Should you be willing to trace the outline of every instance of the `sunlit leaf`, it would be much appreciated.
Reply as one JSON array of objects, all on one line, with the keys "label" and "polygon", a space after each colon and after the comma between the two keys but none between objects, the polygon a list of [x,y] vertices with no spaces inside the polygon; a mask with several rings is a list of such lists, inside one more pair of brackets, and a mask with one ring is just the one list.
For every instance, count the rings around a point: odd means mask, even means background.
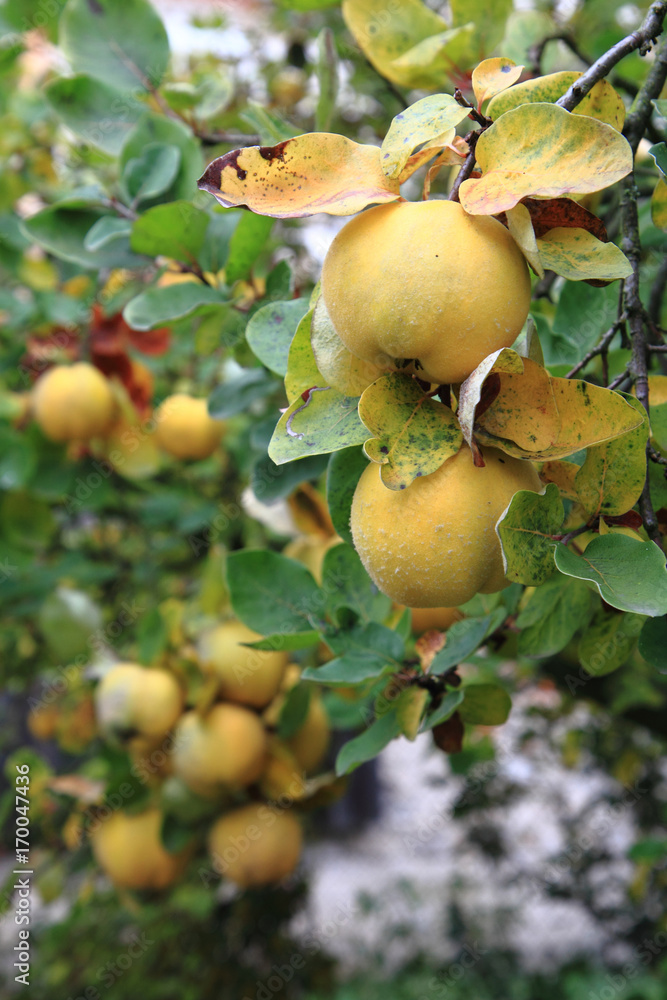
[{"label": "sunlit leaf", "polygon": [[345,396],[336,389],[315,387],[304,392],[281,417],[277,425],[269,446],[269,456],[278,465],[309,455],[324,454],[361,443],[367,438],[367,431],[359,418],[357,410],[358,398]]},{"label": "sunlit leaf", "polygon": [[524,67],[520,65],[518,67],[512,60],[502,57],[495,57],[482,61],[472,72],[472,86],[479,108],[486,101],[510,87],[519,80]]},{"label": "sunlit leaf", "polygon": [[[498,95],[490,102],[486,114],[495,120],[510,110],[527,103],[555,103],[582,74],[574,71],[562,71],[525,81]],[[597,119],[610,125],[619,131],[623,128],[625,117],[625,107],[622,97],[606,79],[597,82],[592,89],[577,106],[574,113]]]},{"label": "sunlit leaf", "polygon": [[285,389],[288,401],[291,404],[300,397],[302,393],[315,386],[323,388],[327,386],[327,382],[318,369],[311,343],[311,328],[314,309],[310,309],[299,323],[289,346],[287,366],[287,372],[285,376]]},{"label": "sunlit leaf", "polygon": [[469,114],[469,109],[461,106],[450,94],[438,94],[419,100],[393,119],[381,147],[381,162],[384,173],[390,178],[399,178],[411,155],[422,145],[445,136],[442,146],[447,145],[455,136],[454,128]]},{"label": "sunlit leaf", "polygon": [[667,572],[664,552],[652,542],[644,542],[619,534],[610,534],[592,539],[582,556],[561,545],[557,546],[555,554],[556,566],[563,574],[593,583],[604,600],[613,607],[654,617],[667,614]]},{"label": "sunlit leaf", "polygon": [[575,478],[580,468],[576,463],[558,460],[544,462],[539,474],[541,481],[546,484],[553,483],[557,486],[561,495],[568,499],[577,500],[577,493],[575,485]]},{"label": "sunlit leaf", "polygon": [[564,510],[558,489],[554,484],[549,484],[543,494],[522,490],[515,494],[509,506],[498,521],[496,531],[501,541],[506,575],[509,580],[532,586],[538,586],[551,576],[555,569],[553,554],[556,543],[551,536],[558,532],[563,522]]},{"label": "sunlit leaf", "polygon": [[364,450],[371,460],[381,465],[382,482],[390,489],[399,490],[406,488],[415,478],[432,474],[450,457],[458,451],[462,442],[462,433],[456,418],[449,407],[429,397],[414,379],[398,373],[384,375],[366,389],[359,402],[359,416],[374,437],[365,442]]},{"label": "sunlit leaf", "polygon": [[594,119],[572,114],[555,105],[540,103],[523,105],[505,114],[481,135],[476,148],[477,160],[483,176],[479,179],[471,178],[463,182],[460,189],[460,200],[465,210],[473,214],[495,214],[510,209],[526,196],[556,197],[568,193],[583,194],[599,190],[613,184],[631,171],[633,163],[631,149],[626,139],[612,127]]},{"label": "sunlit leaf", "polygon": [[232,151],[213,161],[198,181],[198,187],[211,194],[225,207],[245,206],[257,213],[277,218],[296,218],[323,212],[333,215],[351,215],[371,204],[392,202],[399,198],[399,182],[388,178],[382,173],[379,147],[359,144],[341,135],[329,133],[310,133],[286,140],[273,147],[252,146]]},{"label": "sunlit leaf", "polygon": [[498,373],[499,393],[479,419],[484,432],[513,442],[527,453],[542,452],[550,447],[559,435],[562,418],[554,398],[551,377],[545,368],[527,358],[523,362],[523,373],[503,371]]},{"label": "sunlit leaf", "polygon": [[590,233],[582,229],[572,228],[554,228],[537,241],[540,261],[545,269],[552,270],[569,280],[588,280],[593,279],[609,281],[628,277],[633,271],[629,260],[617,246],[611,242],[603,243]]},{"label": "sunlit leaf", "polygon": [[320,297],[315,308],[311,328],[311,336],[312,350],[317,366],[324,380],[323,384],[330,385],[349,396],[360,396],[366,388],[387,371],[352,354],[339,337],[331,321],[322,297]]},{"label": "sunlit leaf", "polygon": [[544,277],[544,268],[541,260],[529,209],[524,205],[520,203],[507,211],[506,215],[509,231],[535,273],[540,277]]},{"label": "sunlit leaf", "polygon": [[575,477],[575,487],[578,501],[588,514],[608,516],[620,515],[631,509],[640,497],[646,477],[646,448],[649,432],[648,418],[642,404],[636,399],[628,395],[623,395],[626,400],[638,413],[643,420],[636,428],[611,441],[588,449],[585,461]]}]

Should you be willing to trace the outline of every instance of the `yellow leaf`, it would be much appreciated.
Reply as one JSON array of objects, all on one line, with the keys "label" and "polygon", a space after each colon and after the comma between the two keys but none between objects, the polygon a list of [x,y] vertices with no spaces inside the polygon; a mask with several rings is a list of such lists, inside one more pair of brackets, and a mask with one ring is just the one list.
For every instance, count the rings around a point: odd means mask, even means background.
[{"label": "yellow leaf", "polygon": [[558,227],[549,231],[537,242],[542,266],[570,280],[576,281],[593,279],[610,281],[628,277],[633,271],[629,260],[615,244],[602,242],[590,232],[579,228]]},{"label": "yellow leaf", "polygon": [[540,278],[544,276],[544,269],[541,260],[530,213],[525,205],[519,203],[507,211],[506,215],[509,231],[533,270]]},{"label": "yellow leaf", "polygon": [[524,68],[522,65],[517,66],[514,61],[503,57],[495,57],[482,61],[472,72],[472,87],[480,109],[484,102],[510,87],[518,81]]},{"label": "yellow leaf", "polygon": [[422,149],[410,156],[398,177],[399,184],[402,184],[423,165],[431,160],[440,151],[444,151],[438,158],[441,167],[447,158],[452,162],[460,162],[460,155],[455,148],[454,144],[457,138],[452,128],[425,145]]},{"label": "yellow leaf", "polygon": [[480,403],[487,378],[492,374],[497,376],[502,372],[510,372],[521,373],[524,369],[524,362],[517,352],[509,348],[503,348],[486,357],[461,385],[459,389],[457,415],[465,441],[472,447],[473,443],[473,431],[477,406]]},{"label": "yellow leaf", "polygon": [[658,181],[654,190],[651,201],[651,215],[653,224],[657,228],[667,231],[667,182],[663,176]]},{"label": "yellow leaf", "polygon": [[420,0],[403,0],[388,4],[386,0],[343,0],[342,11],[346,25],[364,54],[376,70],[394,83],[411,87],[416,85],[413,81],[414,71],[410,69],[402,72],[393,68],[394,61],[424,39],[442,32],[447,28],[446,22],[431,10]]},{"label": "yellow leaf", "polygon": [[649,432],[648,416],[641,403],[627,394],[624,398],[637,412],[641,419],[639,425],[618,438],[588,449],[585,461],[576,475],[575,486],[579,502],[589,515],[619,516],[630,510],[638,500],[643,488],[646,476],[646,448]]},{"label": "yellow leaf", "polygon": [[500,383],[498,395],[480,419],[486,433],[511,441],[526,452],[539,452],[549,447],[557,437],[560,429],[561,418],[553,395],[549,373],[537,363],[525,357],[523,361],[523,372],[498,372]]},{"label": "yellow leaf", "polygon": [[613,184],[631,171],[633,165],[631,148],[625,138],[611,126],[590,118],[574,115],[555,105],[540,103],[523,105],[503,115],[480,137],[476,148],[477,160],[483,176],[478,179],[468,179],[460,186],[460,200],[465,210],[473,214],[495,214],[512,208],[523,198],[529,196],[558,197],[567,193],[584,194],[599,190]]},{"label": "yellow leaf", "polygon": [[445,148],[434,163],[429,169],[424,180],[422,200],[427,200],[430,194],[431,185],[442,167],[447,166],[454,166],[460,168],[469,151],[468,145],[462,137],[456,136],[449,147]]},{"label": "yellow leaf", "polygon": [[414,741],[419,733],[422,718],[427,706],[430,702],[430,695],[426,689],[415,686],[409,686],[400,693],[397,703],[396,717],[401,732],[409,741]]},{"label": "yellow leaf", "polygon": [[576,463],[558,460],[544,462],[539,474],[541,481],[546,485],[553,483],[557,486],[562,496],[568,499],[577,500],[577,492],[575,486],[575,478],[580,468]]},{"label": "yellow leaf", "polygon": [[359,144],[341,135],[329,133],[308,133],[269,147],[254,146],[232,151],[212,161],[198,182],[198,188],[211,194],[225,207],[247,207],[256,213],[277,218],[298,218],[322,212],[338,216],[353,215],[370,204],[393,202],[400,198],[398,181],[387,178],[382,172],[379,147]]},{"label": "yellow leaf", "polygon": [[361,396],[365,389],[383,374],[392,369],[378,367],[372,363],[361,359],[352,354],[343,343],[337,333],[326,309],[323,298],[320,298],[315,308],[311,328],[311,337],[312,351],[318,369],[324,380],[324,384],[332,386],[348,396]]},{"label": "yellow leaf", "polygon": [[[416,44],[393,62],[387,75],[392,79],[391,73],[400,76],[407,86],[429,89],[445,89],[445,85],[450,78],[459,78],[464,69],[468,68],[475,60],[476,42],[476,27],[472,22],[460,27],[456,27],[428,37]],[[398,79],[394,82],[402,82]]]},{"label": "yellow leaf", "polygon": [[[488,116],[495,120],[507,112],[521,105],[529,103],[555,103],[582,74],[574,71],[563,71],[524,81],[492,99],[487,109]],[[597,83],[572,113],[597,119],[610,125],[620,132],[623,127],[625,116],[625,107],[622,97],[606,79]]]},{"label": "yellow leaf", "polygon": [[[517,458],[528,458],[535,461],[563,458],[583,449],[618,437],[642,424],[642,416],[618,393],[583,381],[551,377],[551,388],[560,418],[560,426],[550,446],[534,450],[521,447],[507,439],[501,439],[486,430],[486,413],[480,417],[475,436],[480,443],[498,447]],[[513,387],[520,393],[520,386]]]},{"label": "yellow leaf", "polygon": [[[382,152],[381,156],[382,168],[388,178],[399,178],[411,155],[418,147],[428,144],[433,156],[437,149],[448,145],[455,137],[455,128],[469,113],[469,109],[461,106],[450,94],[437,94],[422,99],[398,114],[392,121],[381,147]],[[436,147],[431,146],[431,142],[438,142]]]},{"label": "yellow leaf", "polygon": [[462,442],[462,434],[457,420],[449,407],[427,395],[415,380],[399,373],[385,374],[365,390],[359,402],[359,417],[374,437],[365,442],[364,449],[369,459],[381,465],[382,480],[389,489],[398,490],[405,489],[416,478],[429,475],[437,470],[445,460],[458,452]]}]

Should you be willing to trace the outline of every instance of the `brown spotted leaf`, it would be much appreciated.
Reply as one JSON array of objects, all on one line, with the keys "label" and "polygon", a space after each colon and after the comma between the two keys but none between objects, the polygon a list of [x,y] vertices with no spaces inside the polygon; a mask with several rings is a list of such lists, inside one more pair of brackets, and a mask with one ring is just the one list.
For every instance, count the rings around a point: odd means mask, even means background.
[{"label": "brown spotted leaf", "polygon": [[627,140],[611,126],[590,118],[572,114],[554,104],[524,104],[500,117],[478,140],[476,148],[477,160],[483,176],[464,181],[460,189],[460,200],[465,210],[472,214],[497,214],[510,209],[527,196],[557,197],[569,193],[582,194],[600,190],[616,182],[629,173],[633,166],[632,152]]},{"label": "brown spotted leaf", "polygon": [[365,442],[364,449],[369,459],[381,465],[382,480],[389,489],[398,490],[405,489],[416,478],[429,475],[437,470],[445,460],[458,452],[462,442],[462,434],[457,420],[450,408],[428,396],[414,379],[400,373],[391,373],[381,377],[365,390],[359,402],[359,417],[374,437]]},{"label": "brown spotted leaf", "polygon": [[[490,103],[487,109],[488,116],[495,120],[512,109],[527,103],[555,103],[582,74],[574,71],[564,71],[539,77],[516,85],[496,96]],[[610,125],[620,131],[624,125],[625,109],[623,99],[607,80],[603,80],[598,82],[576,108],[574,113],[594,118]]]},{"label": "brown spotted leaf", "polygon": [[484,102],[510,87],[518,81],[524,68],[522,65],[517,66],[511,59],[500,57],[496,57],[483,60],[472,72],[472,86],[479,108],[481,108]]},{"label": "brown spotted leaf", "polygon": [[282,142],[273,147],[253,146],[234,150],[212,161],[198,182],[198,187],[211,194],[225,207],[246,207],[259,214],[277,218],[299,218],[322,212],[337,216],[353,215],[369,205],[396,201],[400,198],[398,181],[386,177],[382,171],[379,147],[359,144],[341,135],[329,133],[308,133]]}]

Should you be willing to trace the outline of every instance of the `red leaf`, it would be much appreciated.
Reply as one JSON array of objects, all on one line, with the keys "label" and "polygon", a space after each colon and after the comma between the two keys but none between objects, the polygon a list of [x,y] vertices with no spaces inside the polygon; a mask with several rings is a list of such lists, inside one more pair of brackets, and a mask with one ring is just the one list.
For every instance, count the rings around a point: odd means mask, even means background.
[{"label": "red leaf", "polygon": [[567,198],[558,198],[542,200],[526,198],[521,201],[528,209],[531,216],[536,238],[540,238],[551,229],[562,227],[571,228],[581,228],[591,233],[599,240],[606,243],[609,239],[604,223],[595,215],[571,199]]},{"label": "red leaf", "polygon": [[434,742],[439,749],[448,754],[461,752],[464,733],[464,725],[458,712],[455,712],[450,718],[434,727],[432,731]]},{"label": "red leaf", "polygon": [[170,345],[171,329],[167,327],[153,329],[146,331],[136,331],[128,326],[128,334],[130,342],[134,348],[144,354],[152,356],[158,356],[166,353]]}]

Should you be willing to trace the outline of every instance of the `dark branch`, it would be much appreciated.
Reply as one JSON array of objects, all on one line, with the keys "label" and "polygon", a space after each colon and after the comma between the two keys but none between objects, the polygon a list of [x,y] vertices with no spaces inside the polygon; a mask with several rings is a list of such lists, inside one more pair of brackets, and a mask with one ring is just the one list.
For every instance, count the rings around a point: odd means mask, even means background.
[{"label": "dark branch", "polygon": [[652,44],[662,31],[665,18],[667,14],[667,0],[656,0],[650,7],[641,26],[610,49],[599,59],[578,79],[573,83],[566,93],[555,103],[571,112],[590,91],[596,83],[608,75],[615,65],[632,52],[639,50],[642,55],[647,54]]},{"label": "dark branch", "polygon": [[454,201],[459,201],[459,190],[463,182],[470,177],[474,169],[476,158],[475,150],[477,141],[480,133],[473,131],[466,136],[466,140],[469,146],[469,151],[463,164],[455,180],[449,195],[449,200]]}]

